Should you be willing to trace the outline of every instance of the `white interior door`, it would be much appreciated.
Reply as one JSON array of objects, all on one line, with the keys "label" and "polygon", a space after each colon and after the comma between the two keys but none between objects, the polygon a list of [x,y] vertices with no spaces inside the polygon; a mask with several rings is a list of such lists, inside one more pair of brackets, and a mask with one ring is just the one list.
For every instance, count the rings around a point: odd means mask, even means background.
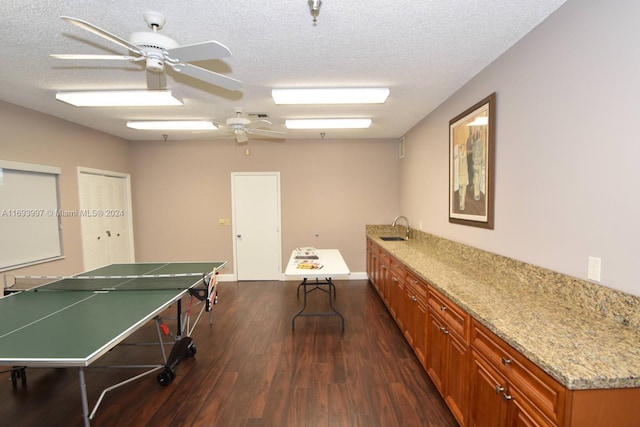
[{"label": "white interior door", "polygon": [[264,173],[232,173],[232,199],[235,265],[237,280],[280,280],[282,274],[281,269],[280,201],[280,179],[278,171]]},{"label": "white interior door", "polygon": [[129,175],[113,174],[103,171],[79,170],[80,208],[79,214],[81,222],[83,249],[84,269],[88,270],[114,263],[125,263],[134,261]]}]

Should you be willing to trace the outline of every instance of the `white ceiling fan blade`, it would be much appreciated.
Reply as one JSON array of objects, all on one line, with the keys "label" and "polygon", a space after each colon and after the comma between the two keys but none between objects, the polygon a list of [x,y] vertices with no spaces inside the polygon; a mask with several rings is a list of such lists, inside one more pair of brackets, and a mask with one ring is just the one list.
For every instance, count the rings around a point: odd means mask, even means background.
[{"label": "white ceiling fan blade", "polygon": [[237,143],[243,143],[248,141],[248,137],[247,132],[246,132],[243,130],[236,130],[234,131]]},{"label": "white ceiling fan blade", "polygon": [[191,64],[184,64],[174,65],[168,62],[164,63],[170,66],[175,71],[208,83],[214,85],[230,90],[239,90],[242,86],[242,82],[238,80],[198,67]]},{"label": "white ceiling fan blade", "polygon": [[119,45],[139,55],[144,55],[143,51],[135,45],[126,40],[121,38],[106,31],[90,23],[80,19],[66,16],[61,16],[61,20],[62,19],[72,24],[99,36],[103,38]]},{"label": "white ceiling fan blade", "polygon": [[175,58],[181,62],[189,62],[213,60],[232,56],[230,50],[225,46],[215,41],[208,41],[204,42],[177,47],[166,51],[171,58]]},{"label": "white ceiling fan blade", "polygon": [[270,121],[263,119],[258,119],[260,120],[255,120],[250,123],[247,127],[252,129],[263,128],[269,128],[273,125]]},{"label": "white ceiling fan blade", "polygon": [[287,134],[284,132],[276,131],[261,129],[247,129],[247,132],[254,135],[269,137],[275,138],[282,137],[283,137]]},{"label": "white ceiling fan blade", "polygon": [[166,89],[166,76],[164,72],[160,73],[154,72],[147,70],[146,75],[147,84],[147,88],[151,90],[160,89]]},{"label": "white ceiling fan blade", "polygon": [[118,60],[135,61],[141,59],[136,57],[123,55],[112,55],[90,54],[50,54],[51,57],[58,59],[84,60]]}]

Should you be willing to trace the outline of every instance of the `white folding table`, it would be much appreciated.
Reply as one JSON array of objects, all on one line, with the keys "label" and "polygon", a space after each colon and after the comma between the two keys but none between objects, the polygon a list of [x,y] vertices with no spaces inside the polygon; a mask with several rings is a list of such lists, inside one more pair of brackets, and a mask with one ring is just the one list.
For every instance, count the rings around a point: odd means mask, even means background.
[{"label": "white folding table", "polygon": [[[341,320],[342,329],[344,332],[344,318],[340,312],[333,306],[333,300],[336,296],[336,292],[332,277],[350,275],[350,271],[341,254],[338,249],[315,249],[318,259],[308,260],[318,264],[322,268],[298,268],[302,260],[296,258],[297,250],[293,251],[285,271],[284,275],[288,277],[297,277],[303,280],[298,286],[298,294],[302,286],[304,293],[304,302],[303,306],[299,312],[295,314],[292,320],[292,330],[295,329],[295,319],[302,316],[338,316]],[[329,302],[329,311],[323,312],[306,312],[307,304],[307,294],[316,290],[320,290],[328,294]]]}]

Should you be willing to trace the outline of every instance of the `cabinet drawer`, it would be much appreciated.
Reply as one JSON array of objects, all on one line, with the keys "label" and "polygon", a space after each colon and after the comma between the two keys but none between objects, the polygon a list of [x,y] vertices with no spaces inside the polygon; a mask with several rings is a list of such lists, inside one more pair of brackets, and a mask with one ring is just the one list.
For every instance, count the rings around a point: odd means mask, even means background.
[{"label": "cabinet drawer", "polygon": [[426,304],[428,298],[427,295],[427,286],[422,280],[418,279],[415,275],[408,271],[406,277],[406,285],[410,286],[411,290],[420,301],[421,299],[423,303]]},{"label": "cabinet drawer", "polygon": [[512,347],[483,326],[474,320],[471,335],[471,344],[474,349],[485,358],[515,386],[521,391],[522,395],[554,422],[558,423],[563,417],[565,398],[565,388]]},{"label": "cabinet drawer", "polygon": [[458,307],[432,287],[428,287],[429,298],[428,303],[432,310],[437,311],[447,324],[448,329],[456,333],[466,342],[468,342],[469,319],[469,315]]},{"label": "cabinet drawer", "polygon": [[406,270],[404,264],[400,263],[398,260],[391,256],[389,256],[389,264],[391,273],[399,280],[404,280],[406,274]]}]

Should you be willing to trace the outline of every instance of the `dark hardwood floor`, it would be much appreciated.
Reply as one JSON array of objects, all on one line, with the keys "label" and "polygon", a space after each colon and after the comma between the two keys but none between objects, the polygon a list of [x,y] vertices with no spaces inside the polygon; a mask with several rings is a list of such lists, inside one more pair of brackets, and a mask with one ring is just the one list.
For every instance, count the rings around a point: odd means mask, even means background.
[{"label": "dark hardwood floor", "polygon": [[[313,427],[361,426],[365,427],[458,426],[377,295],[366,281],[336,282],[337,294],[336,306],[345,317],[345,330],[342,334],[338,317],[306,317],[297,319],[295,331],[291,330],[291,319],[300,307],[301,301],[296,300],[296,282],[228,282],[219,284],[219,302],[213,310],[214,324],[209,326],[206,313],[192,334],[198,349],[195,357],[187,359],[177,367],[175,381],[166,387],[160,386],[153,374],[106,394],[91,426],[118,426]],[[82,412],[77,369],[27,369],[27,386],[12,387],[8,373],[1,374],[4,380],[0,387],[0,426],[82,426]],[[158,347],[125,346],[114,349],[98,363],[157,363],[161,359]],[[89,369],[86,375],[90,409],[104,388],[132,374],[132,370],[110,369]],[[149,324],[134,334],[130,340],[153,340],[156,336],[155,325]],[[319,308],[327,302],[325,293],[314,292],[309,295],[311,309]]]}]

